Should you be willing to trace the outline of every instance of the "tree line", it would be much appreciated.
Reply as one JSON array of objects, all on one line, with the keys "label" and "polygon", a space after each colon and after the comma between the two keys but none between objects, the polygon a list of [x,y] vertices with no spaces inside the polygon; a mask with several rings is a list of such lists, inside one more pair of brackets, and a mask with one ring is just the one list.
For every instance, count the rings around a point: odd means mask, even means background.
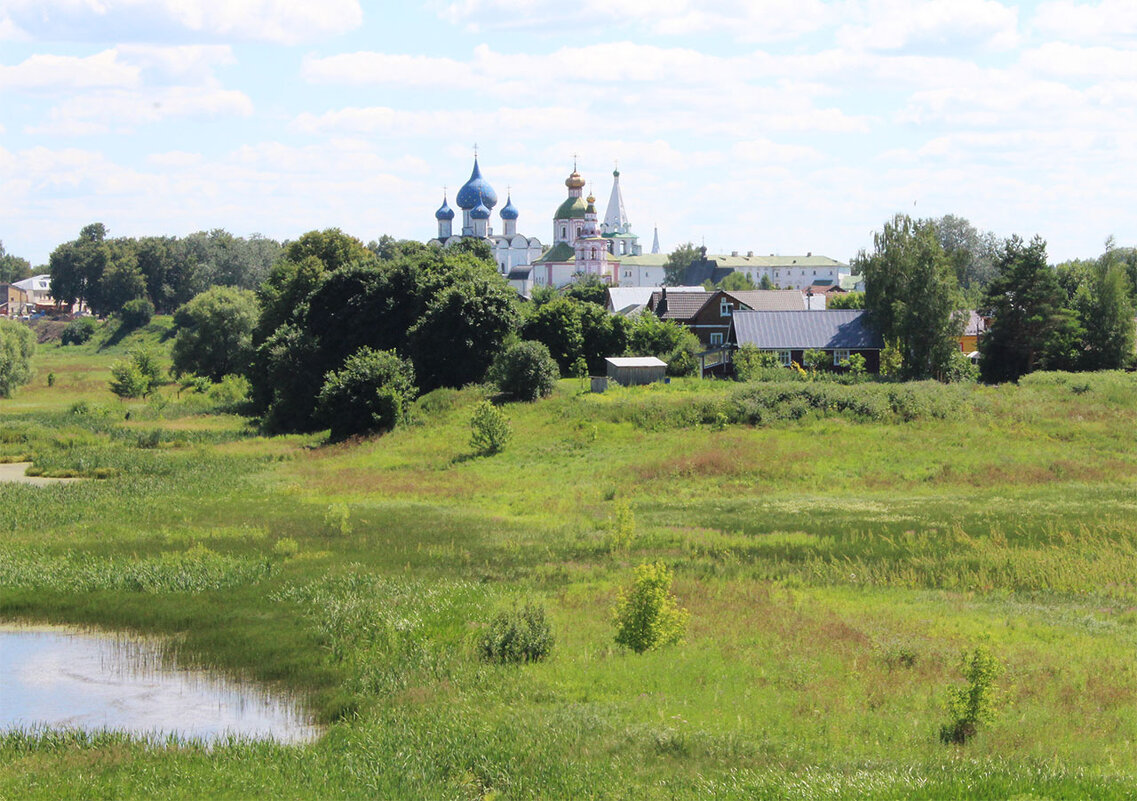
[{"label": "tree line", "polygon": [[81,230],[77,239],[60,245],[51,254],[49,262],[52,296],[66,306],[82,300],[92,312],[100,316],[119,313],[127,303],[140,300],[147,302],[159,313],[170,313],[209,287],[219,285],[252,289],[263,281],[281,252],[281,243],[256,235],[246,238],[238,237],[219,229],[194,233],[184,237],[158,236],[135,238],[111,238],[103,223],[92,223]]},{"label": "tree line", "polygon": [[1134,310],[1137,297],[1137,254],[1108,245],[1100,258],[1049,266],[1044,241],[1036,236],[1029,244],[1016,235],[998,242],[989,235],[980,235],[961,218],[917,219],[898,214],[874,235],[872,250],[860,252],[853,262],[854,271],[865,275],[865,304],[875,325],[901,357],[901,374],[906,378],[948,380],[968,374],[958,343],[972,309],[991,325],[979,337],[979,374],[987,383],[1013,380],[1033,370],[1088,370],[1128,368],[1134,362]]},{"label": "tree line", "polygon": [[645,314],[635,323],[606,313],[604,285],[583,280],[562,291],[539,291],[533,303],[523,304],[496,267],[487,243],[469,240],[447,249],[385,237],[368,246],[336,229],[309,232],[286,245],[256,291],[216,286],[192,298],[175,312],[174,373],[200,375],[216,381],[229,374],[244,375],[250,384],[250,410],[269,431],[312,431],[330,427],[335,437],[391,428],[405,415],[411,399],[440,387],[459,387],[489,379],[510,395],[529,400],[552,390],[549,377],[581,375],[604,368],[604,358],[615,354],[656,355],[671,361],[675,370],[694,370],[698,340],[681,326]]}]

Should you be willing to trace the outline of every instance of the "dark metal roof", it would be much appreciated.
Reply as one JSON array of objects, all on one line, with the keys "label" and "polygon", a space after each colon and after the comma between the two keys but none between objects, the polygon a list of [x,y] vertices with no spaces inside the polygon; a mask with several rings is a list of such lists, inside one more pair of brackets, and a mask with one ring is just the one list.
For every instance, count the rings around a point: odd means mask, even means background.
[{"label": "dark metal roof", "polygon": [[528,280],[530,277],[533,269],[532,266],[517,266],[512,268],[508,274],[507,280]]},{"label": "dark metal roof", "polygon": [[861,350],[884,349],[883,337],[869,325],[866,312],[861,310],[787,311],[752,311],[738,310],[732,316],[731,341],[738,345],[751,344],[761,349],[776,350],[819,349],[825,350],[838,349]]}]

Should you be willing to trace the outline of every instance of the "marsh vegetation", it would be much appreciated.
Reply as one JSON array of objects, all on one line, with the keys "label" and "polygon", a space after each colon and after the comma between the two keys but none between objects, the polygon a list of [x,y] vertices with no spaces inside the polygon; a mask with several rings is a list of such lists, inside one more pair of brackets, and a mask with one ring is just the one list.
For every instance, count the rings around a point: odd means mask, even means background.
[{"label": "marsh vegetation", "polygon": [[[158,317],[113,345],[99,332],[83,345],[39,347],[34,381],[0,406],[0,460],[30,461],[38,474],[97,479],[47,487],[0,483],[0,538],[0,619],[99,626],[175,638],[180,661],[289,690],[328,728],[315,743],[230,742],[206,748],[103,732],[28,730],[0,734],[0,796],[31,798],[103,797],[784,798],[1130,797],[1137,775],[1137,532],[1136,477],[1137,378],[1127,373],[1038,373],[997,388],[971,384],[749,385],[690,381],[590,395],[568,378],[544,401],[505,404],[513,436],[503,451],[475,458],[469,419],[488,393],[479,387],[435,390],[409,405],[406,424],[380,436],[329,443],[326,433],[263,437],[222,398],[168,382],[144,400],[118,401],[107,388],[111,365],[140,344],[169,349],[168,319]],[[641,653],[617,643],[612,610],[642,564],[665,565],[676,607],[689,613],[682,639]],[[514,636],[502,611],[538,609],[553,646],[539,659],[483,659],[484,648]],[[981,647],[996,660],[998,705],[967,707],[960,657]],[[961,744],[940,739],[952,716],[976,720]]]}]

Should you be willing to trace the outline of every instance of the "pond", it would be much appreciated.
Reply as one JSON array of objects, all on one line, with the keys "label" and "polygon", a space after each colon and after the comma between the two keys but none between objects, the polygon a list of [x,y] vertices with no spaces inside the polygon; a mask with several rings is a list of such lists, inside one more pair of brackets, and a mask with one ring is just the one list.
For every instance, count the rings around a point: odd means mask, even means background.
[{"label": "pond", "polygon": [[107,729],[149,736],[174,735],[181,739],[211,742],[231,736],[294,743],[315,739],[319,733],[292,700],[272,696],[256,684],[228,681],[208,672],[171,666],[156,641],[112,634],[53,627],[22,627],[0,623],[0,730],[70,727],[90,730]]},{"label": "pond", "polygon": [[32,462],[21,462],[17,463],[0,463],[0,482],[25,484],[35,486],[49,486],[70,483],[82,480],[77,478],[52,478],[26,475],[26,470],[32,466]]}]

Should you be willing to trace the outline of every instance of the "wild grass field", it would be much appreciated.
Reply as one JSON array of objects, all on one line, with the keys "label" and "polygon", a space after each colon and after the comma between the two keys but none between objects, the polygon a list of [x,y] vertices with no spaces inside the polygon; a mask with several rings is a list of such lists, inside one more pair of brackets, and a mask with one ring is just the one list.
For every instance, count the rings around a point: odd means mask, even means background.
[{"label": "wild grass field", "polygon": [[[139,341],[166,347],[168,323],[158,318],[147,330],[114,342],[107,332],[84,346],[41,345],[34,382],[0,404],[0,461],[32,461],[40,474],[105,477],[49,488],[0,486],[0,620],[54,621],[163,635],[176,660],[261,680],[299,696],[327,733],[308,746],[234,741],[209,748],[111,733],[28,731],[0,735],[0,798],[874,798],[1133,798],[1137,778],[1137,378],[1129,374],[1038,374],[1002,387],[879,384],[776,386],[685,381],[594,395],[567,379],[547,401],[503,405],[514,434],[503,453],[479,457],[469,445],[469,418],[484,389],[439,390],[417,401],[411,423],[382,437],[329,445],[321,435],[268,437],[206,397],[168,385],[157,400],[121,403],[105,388],[110,363]],[[640,655],[615,645],[612,607],[638,564],[666,562],[690,621],[685,641]],[[980,644],[999,659],[997,715],[962,746],[940,742],[949,691],[963,686],[959,655]],[[477,642],[496,611],[540,603],[551,621],[556,643],[547,661],[503,666],[479,660]]]}]

